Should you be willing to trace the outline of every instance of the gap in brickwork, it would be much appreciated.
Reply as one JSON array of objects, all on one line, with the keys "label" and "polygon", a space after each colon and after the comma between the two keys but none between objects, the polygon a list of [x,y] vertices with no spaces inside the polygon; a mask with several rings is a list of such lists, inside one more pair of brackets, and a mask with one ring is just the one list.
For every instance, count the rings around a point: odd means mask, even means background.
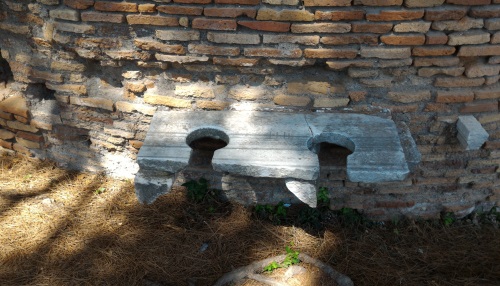
[{"label": "gap in brickwork", "polygon": [[0,51],[0,86],[2,86],[2,84],[5,88],[8,82],[13,80],[13,74],[10,67],[9,63],[2,57],[1,52],[1,48]]},{"label": "gap in brickwork", "polygon": [[28,86],[26,90],[26,94],[28,98],[34,100],[34,101],[51,100],[56,100],[55,95],[55,91],[47,88],[45,84],[43,83],[31,83],[33,84],[28,84]]},{"label": "gap in brickwork", "polygon": [[123,86],[122,81],[122,77],[123,67],[118,68],[113,66],[105,66],[101,65],[100,61],[94,60],[87,60],[87,68],[85,74],[87,78],[99,77],[100,80],[110,86],[117,88],[122,88]]},{"label": "gap in brickwork", "polygon": [[325,142],[321,142],[319,148],[318,156],[320,167],[320,180],[341,180],[343,181],[347,179],[346,171],[347,157],[353,152],[348,149],[344,147],[338,145]]}]

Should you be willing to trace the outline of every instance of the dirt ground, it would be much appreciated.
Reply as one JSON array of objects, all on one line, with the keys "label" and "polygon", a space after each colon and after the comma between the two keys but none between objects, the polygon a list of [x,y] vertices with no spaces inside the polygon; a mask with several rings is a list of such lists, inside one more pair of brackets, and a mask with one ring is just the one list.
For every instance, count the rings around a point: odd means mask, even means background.
[{"label": "dirt ground", "polygon": [[[286,221],[280,225],[256,216],[254,209],[222,202],[195,203],[187,199],[185,188],[179,187],[150,206],[141,205],[136,200],[132,182],[113,180],[99,175],[74,172],[58,169],[53,163],[2,155],[0,159],[0,285],[211,285],[225,273],[258,260],[285,253],[285,247],[291,245],[296,250],[321,260],[352,279],[355,285],[500,285],[500,230],[486,219],[477,224],[478,217],[458,221],[411,221],[372,223],[347,220],[342,214],[331,212],[330,217],[322,221],[320,227]],[[308,272],[298,277],[300,285],[333,285],[316,270],[306,265]],[[247,285],[258,285],[246,281]]]}]

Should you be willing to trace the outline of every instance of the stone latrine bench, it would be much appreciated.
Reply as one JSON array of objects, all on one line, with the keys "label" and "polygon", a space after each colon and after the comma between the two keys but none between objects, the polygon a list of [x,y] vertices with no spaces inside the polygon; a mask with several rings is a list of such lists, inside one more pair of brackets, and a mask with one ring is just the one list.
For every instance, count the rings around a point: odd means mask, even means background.
[{"label": "stone latrine bench", "polygon": [[329,114],[325,113],[299,114],[268,112],[216,111],[205,112],[165,111],[157,111],[154,116],[144,142],[138,155],[140,170],[135,179],[135,186],[138,199],[144,203],[152,203],[160,195],[169,192],[177,174],[188,166],[192,150],[189,145],[195,140],[207,137],[221,140],[227,143],[225,147],[215,151],[212,162],[215,171],[250,177],[265,177],[282,179],[287,188],[299,199],[312,207],[316,207],[316,182],[320,169],[317,153],[321,142],[326,142],[344,147],[354,152],[347,159],[347,176],[350,181],[369,183],[404,180],[409,173],[408,151],[406,156],[395,124],[392,120],[372,116],[356,114]]}]

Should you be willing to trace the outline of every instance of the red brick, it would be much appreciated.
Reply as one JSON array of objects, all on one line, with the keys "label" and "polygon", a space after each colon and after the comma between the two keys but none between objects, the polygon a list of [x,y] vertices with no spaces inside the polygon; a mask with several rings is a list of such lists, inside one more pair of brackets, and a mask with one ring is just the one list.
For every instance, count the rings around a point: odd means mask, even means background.
[{"label": "red brick", "polygon": [[203,12],[203,8],[198,6],[187,6],[171,5],[165,6],[167,5],[161,5],[163,6],[158,6],[156,9],[160,12],[168,14],[172,14],[191,15],[201,15]]},{"label": "red brick", "polygon": [[270,21],[238,21],[238,24],[242,26],[246,27],[250,29],[263,31],[276,32],[288,32],[290,29],[291,24],[290,23],[286,23]]},{"label": "red brick", "polygon": [[64,2],[63,2],[65,5],[74,9],[83,9],[81,10],[87,9],[93,6],[94,4],[94,0],[64,0]]},{"label": "red brick", "polygon": [[193,44],[189,44],[188,47],[188,51],[193,54],[201,54],[218,55],[235,56],[239,55],[240,51],[240,49],[236,47],[223,47],[207,45]]},{"label": "red brick", "polygon": [[216,8],[206,7],[208,8],[204,8],[204,12],[203,12],[205,16],[214,17],[234,18],[242,16],[254,19],[256,17],[257,11],[256,9],[250,8]]},{"label": "red brick", "polygon": [[403,0],[354,0],[353,4],[356,5],[375,6],[400,6],[403,4]]},{"label": "red brick", "polygon": [[413,48],[412,53],[413,56],[446,56],[453,55],[455,52],[455,47],[443,46],[433,46],[429,47],[417,47]]},{"label": "red brick", "polygon": [[20,131],[16,133],[16,137],[19,137],[30,141],[37,142],[43,142],[44,140],[44,139],[43,135],[39,135],[27,132],[21,131]]},{"label": "red brick", "polygon": [[485,80],[484,78],[472,78],[472,79],[464,77],[437,77],[434,83],[434,86],[439,87],[469,87],[480,86],[484,84]]},{"label": "red brick", "polygon": [[390,32],[393,28],[393,24],[389,23],[374,23],[360,22],[356,22],[351,24],[351,32],[359,33],[357,32],[366,33],[377,33],[381,34]]},{"label": "red brick", "polygon": [[244,51],[244,55],[247,56],[269,57],[277,57],[296,58],[300,58],[302,55],[302,51],[299,49],[293,49],[289,50],[270,48],[245,48]]},{"label": "red brick", "polygon": [[467,10],[466,8],[456,7],[440,7],[436,8],[426,9],[424,19],[428,21],[433,21],[454,20],[459,20],[463,18],[467,14]]},{"label": "red brick", "polygon": [[374,34],[349,34],[345,35],[326,36],[321,38],[321,43],[327,45],[342,45],[359,44],[378,45],[378,35]]},{"label": "red brick", "polygon": [[158,16],[142,15],[127,15],[126,18],[127,18],[127,22],[131,25],[144,25],[165,26],[179,26],[179,23],[177,18],[169,17]]},{"label": "red brick", "polygon": [[337,0],[333,1],[329,0],[304,0],[303,2],[305,7],[312,6],[351,6],[351,0]]},{"label": "red brick", "polygon": [[237,26],[237,25],[235,20],[219,19],[213,19],[197,18],[192,21],[192,28],[195,29],[200,29],[221,30],[236,30]]},{"label": "red brick", "polygon": [[333,21],[354,20],[363,20],[365,15],[365,11],[361,10],[353,10],[349,11],[316,11],[315,14],[315,19],[318,20],[329,20]]},{"label": "red brick", "polygon": [[138,12],[138,8],[136,3],[118,2],[101,2],[99,1],[94,3],[94,9],[99,11],[116,12]]},{"label": "red brick", "polygon": [[460,110],[461,113],[472,113],[493,112],[498,112],[498,101],[494,101],[492,102],[480,102],[466,103]]},{"label": "red brick", "polygon": [[215,3],[218,4],[231,4],[248,5],[258,5],[260,4],[260,0],[215,0]]},{"label": "red brick", "polygon": [[339,48],[337,49],[306,49],[304,50],[304,54],[306,58],[345,58],[352,59],[356,57],[358,53],[358,49],[356,48]]},{"label": "red brick", "polygon": [[370,13],[366,14],[366,19],[369,21],[397,21],[412,20],[421,19],[424,15],[424,10],[383,10],[376,14],[372,14]]},{"label": "red brick", "polygon": [[470,6],[475,5],[486,5],[491,4],[491,0],[447,0],[446,2],[447,4],[462,5]]},{"label": "red brick", "polygon": [[455,103],[466,102],[470,102],[474,100],[474,92],[465,90],[458,90],[454,91],[437,91],[436,102],[441,103]]},{"label": "red brick", "polygon": [[447,44],[448,40],[448,36],[443,32],[431,31],[426,34],[426,39],[425,44],[430,45],[442,45]]},{"label": "red brick", "polygon": [[458,54],[458,56],[468,57],[487,56],[496,56],[500,55],[500,45],[476,45],[472,46],[464,46],[460,47]]},{"label": "red brick", "polygon": [[81,17],[82,21],[97,22],[102,22],[119,23],[123,23],[125,19],[125,16],[121,14],[109,13],[104,13],[96,12],[90,11],[92,12],[83,12],[81,13]]},{"label": "red brick", "polygon": [[244,58],[222,58],[214,57],[213,59],[213,63],[217,65],[239,66],[246,67],[256,66],[259,61],[259,59]]},{"label": "red brick", "polygon": [[380,37],[381,42],[382,42],[388,45],[423,45],[425,42],[425,36],[421,34],[392,34],[388,35],[384,35]]}]

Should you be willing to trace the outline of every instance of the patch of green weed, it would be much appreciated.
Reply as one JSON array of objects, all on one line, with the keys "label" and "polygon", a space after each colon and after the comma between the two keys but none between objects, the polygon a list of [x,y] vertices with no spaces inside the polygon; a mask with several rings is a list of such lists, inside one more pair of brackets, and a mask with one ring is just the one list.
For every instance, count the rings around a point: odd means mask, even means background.
[{"label": "patch of green weed", "polygon": [[290,266],[300,263],[300,259],[298,257],[300,253],[297,251],[291,248],[291,246],[286,246],[285,248],[286,252],[286,256],[282,263],[278,263],[275,261],[273,261],[262,269],[267,272],[271,272],[276,269],[281,268],[287,268]]}]

